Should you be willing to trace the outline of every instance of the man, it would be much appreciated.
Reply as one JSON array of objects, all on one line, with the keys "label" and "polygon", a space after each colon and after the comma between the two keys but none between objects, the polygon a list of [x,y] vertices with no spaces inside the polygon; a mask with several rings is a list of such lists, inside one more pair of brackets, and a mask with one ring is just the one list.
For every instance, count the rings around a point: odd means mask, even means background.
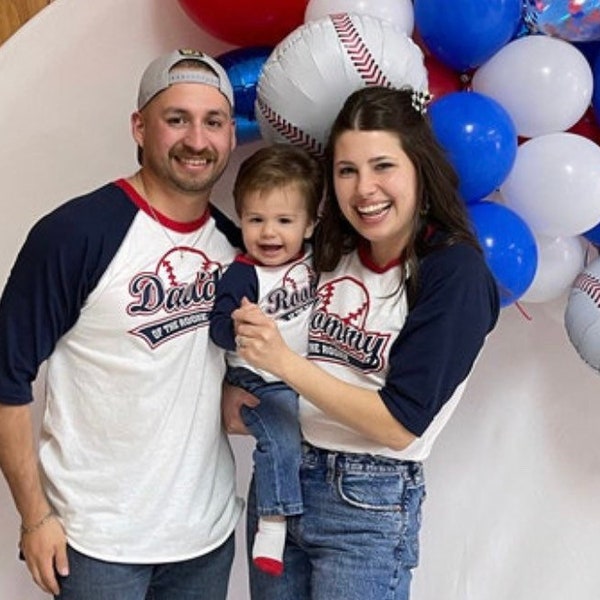
[{"label": "man", "polygon": [[[233,258],[241,242],[236,228],[209,203],[211,191],[226,167],[235,144],[232,87],[222,66],[202,52],[179,50],[158,58],[147,67],[140,83],[137,110],[130,119],[141,165],[139,172],[70,201],[43,218],[33,227],[18,257],[0,301],[0,464],[22,519],[20,550],[37,585],[63,600],[225,599],[234,549],[233,532],[242,508],[236,496],[233,455],[221,425],[220,400],[224,363],[221,351],[209,341],[208,318],[213,302],[215,282]],[[31,420],[31,384],[46,359],[46,406],[37,459]]]}]

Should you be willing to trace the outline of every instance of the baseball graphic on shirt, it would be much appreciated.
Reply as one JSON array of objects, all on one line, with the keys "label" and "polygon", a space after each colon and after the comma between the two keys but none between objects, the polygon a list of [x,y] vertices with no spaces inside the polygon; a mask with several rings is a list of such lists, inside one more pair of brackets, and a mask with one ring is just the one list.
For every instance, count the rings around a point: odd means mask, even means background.
[{"label": "baseball graphic on shirt", "polygon": [[362,283],[350,277],[340,277],[326,283],[317,289],[317,299],[316,310],[336,315],[346,324],[364,330],[370,305],[368,291]]},{"label": "baseball graphic on shirt", "polygon": [[291,291],[295,292],[311,285],[315,278],[314,272],[306,263],[298,263],[293,265],[283,277],[282,282],[285,287]]},{"label": "baseball graphic on shirt", "polygon": [[255,104],[255,115],[263,139],[269,142],[287,142],[303,147],[317,155],[322,155],[329,128],[347,96],[359,88],[371,85],[380,85],[397,88],[408,85],[419,90],[427,88],[427,74],[421,50],[406,33],[388,22],[370,15],[339,13],[306,23],[292,32],[277,45],[263,66],[257,84],[257,98]]},{"label": "baseball graphic on shirt", "polygon": [[296,318],[301,312],[309,310],[314,305],[316,279],[314,271],[311,266],[303,262],[299,262],[290,266],[283,276],[279,276],[274,287],[263,296],[260,302],[260,306],[264,313],[279,320],[286,321]]},{"label": "baseball graphic on shirt", "polygon": [[183,246],[172,249],[163,256],[158,265],[157,274],[169,287],[176,287],[188,284],[195,278],[197,273],[211,273],[218,269],[219,265],[208,258],[205,253],[197,249]]}]

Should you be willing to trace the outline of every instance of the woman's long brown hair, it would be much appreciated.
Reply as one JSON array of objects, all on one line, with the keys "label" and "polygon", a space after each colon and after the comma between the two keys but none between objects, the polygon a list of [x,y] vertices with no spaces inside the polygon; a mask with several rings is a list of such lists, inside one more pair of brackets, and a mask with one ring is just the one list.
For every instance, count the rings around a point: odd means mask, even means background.
[{"label": "woman's long brown hair", "polygon": [[347,131],[387,131],[397,136],[401,146],[415,168],[417,184],[416,197],[417,202],[411,237],[401,257],[405,266],[402,277],[409,273],[408,285],[409,303],[416,293],[418,278],[418,268],[420,259],[435,248],[428,240],[431,229],[445,232],[443,245],[465,242],[481,251],[479,243],[472,229],[465,204],[458,191],[459,183],[458,176],[437,139],[426,115],[413,107],[413,90],[409,88],[398,89],[373,86],[360,89],[348,97],[331,128],[325,154],[327,186],[319,224],[315,237],[315,258],[317,271],[332,271],[343,256],[357,247],[360,237],[341,212],[335,196],[333,182],[333,162],[335,145],[340,135]]}]

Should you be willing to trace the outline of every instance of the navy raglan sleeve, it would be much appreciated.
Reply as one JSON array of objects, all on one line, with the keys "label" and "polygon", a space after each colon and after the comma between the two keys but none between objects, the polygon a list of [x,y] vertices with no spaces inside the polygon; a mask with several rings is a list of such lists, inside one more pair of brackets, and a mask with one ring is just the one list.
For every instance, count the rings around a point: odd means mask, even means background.
[{"label": "navy raglan sleeve", "polygon": [[215,302],[210,318],[210,336],[213,342],[220,347],[232,351],[236,350],[234,325],[230,314],[240,306],[242,298],[246,298],[252,302],[256,302],[258,297],[258,282],[255,269],[251,265],[235,260],[227,269],[217,284]]},{"label": "navy raglan sleeve", "polygon": [[217,229],[223,233],[233,247],[243,250],[243,240],[240,228],[220,210],[211,203],[210,208],[211,215],[215,222]]},{"label": "navy raglan sleeve", "polygon": [[458,244],[435,251],[421,262],[419,277],[420,284],[417,301],[409,312],[405,324],[391,348],[389,373],[380,395],[389,410],[409,431],[418,436],[424,432],[441,408],[450,398],[459,384],[467,377],[483,345],[485,338],[495,325],[499,312],[499,301],[497,287],[483,257],[469,245]]},{"label": "navy raglan sleeve", "polygon": [[7,404],[26,404],[32,400],[31,382],[36,378],[39,367],[50,355],[60,337],[73,326],[87,297],[96,284],[119,247],[132,221],[137,209],[116,186],[110,184],[90,195],[70,201],[43,218],[32,228],[15,261],[0,301],[0,402]]}]

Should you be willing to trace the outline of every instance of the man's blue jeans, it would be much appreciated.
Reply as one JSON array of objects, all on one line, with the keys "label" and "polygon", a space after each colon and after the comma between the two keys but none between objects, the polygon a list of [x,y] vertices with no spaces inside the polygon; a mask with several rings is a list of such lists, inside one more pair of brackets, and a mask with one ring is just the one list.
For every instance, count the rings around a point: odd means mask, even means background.
[{"label": "man's blue jeans", "polygon": [[[304,514],[288,518],[283,574],[279,577],[273,577],[262,572],[250,563],[251,600],[408,600],[413,567],[418,565],[421,505],[425,495],[422,463],[387,459],[368,455],[331,452],[304,444],[300,473],[304,503]],[[247,529],[248,548],[252,548],[257,518],[251,486],[248,500]]]},{"label": "man's blue jeans", "polygon": [[228,368],[227,381],[231,384],[242,388],[259,398],[260,404],[254,408],[242,407],[241,416],[247,428],[257,441],[253,455],[255,487],[257,500],[257,511],[260,516],[282,515],[287,516],[302,513],[303,505],[299,479],[299,470],[301,455],[301,437],[298,419],[298,398],[297,393],[282,382],[267,382],[255,373],[242,367]]},{"label": "man's blue jeans", "polygon": [[235,547],[233,534],[223,545],[208,554],[190,560],[161,564],[122,564],[102,561],[83,555],[68,546],[68,555],[70,575],[66,577],[59,577],[61,592],[56,600],[226,600],[229,578]]}]

